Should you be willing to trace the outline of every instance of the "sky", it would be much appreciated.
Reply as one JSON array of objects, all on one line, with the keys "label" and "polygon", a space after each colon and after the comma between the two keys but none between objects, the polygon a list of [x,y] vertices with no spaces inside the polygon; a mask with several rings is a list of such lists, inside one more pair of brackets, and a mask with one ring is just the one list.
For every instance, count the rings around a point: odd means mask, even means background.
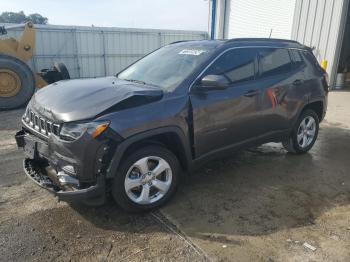
[{"label": "sky", "polygon": [[1,0],[0,12],[7,11],[17,12],[22,11],[27,15],[33,13],[39,13],[49,19],[49,24],[62,25],[71,25],[121,27],[144,28],[194,30],[208,31],[209,0],[100,0],[96,1],[86,0]]}]

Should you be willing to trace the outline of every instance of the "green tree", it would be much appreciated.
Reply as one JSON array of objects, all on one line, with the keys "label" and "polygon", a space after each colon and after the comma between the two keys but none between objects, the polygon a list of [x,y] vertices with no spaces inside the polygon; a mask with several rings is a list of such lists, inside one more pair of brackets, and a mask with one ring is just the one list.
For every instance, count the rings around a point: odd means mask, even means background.
[{"label": "green tree", "polygon": [[31,21],[35,24],[47,24],[48,22],[48,18],[44,17],[41,15],[37,13],[33,13],[35,14],[31,14],[26,17],[27,21]]},{"label": "green tree", "polygon": [[3,12],[0,16],[0,22],[5,23],[22,23],[26,21],[26,17],[23,11],[21,11],[17,13],[13,12]]},{"label": "green tree", "polygon": [[15,12],[5,12],[1,13],[0,18],[0,23],[17,23],[15,24],[24,23],[30,21],[31,21],[35,24],[47,24],[48,22],[48,18],[44,17],[41,15],[36,13],[26,16],[23,11],[21,11],[17,13]]}]

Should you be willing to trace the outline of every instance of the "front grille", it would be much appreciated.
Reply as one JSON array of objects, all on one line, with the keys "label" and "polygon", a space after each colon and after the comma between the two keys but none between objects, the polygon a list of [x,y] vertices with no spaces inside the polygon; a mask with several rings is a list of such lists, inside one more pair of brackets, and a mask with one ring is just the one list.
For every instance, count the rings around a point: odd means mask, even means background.
[{"label": "front grille", "polygon": [[28,127],[34,130],[47,137],[51,135],[52,134],[54,134],[58,136],[59,134],[60,125],[52,122],[42,117],[33,111],[29,108],[27,108],[25,113],[23,117],[24,122],[26,123]]}]

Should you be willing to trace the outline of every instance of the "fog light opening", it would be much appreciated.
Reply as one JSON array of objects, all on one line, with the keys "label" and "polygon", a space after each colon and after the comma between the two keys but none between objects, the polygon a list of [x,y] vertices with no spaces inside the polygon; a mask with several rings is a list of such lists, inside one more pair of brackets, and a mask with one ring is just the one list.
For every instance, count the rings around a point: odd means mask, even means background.
[{"label": "fog light opening", "polygon": [[74,167],[75,166],[69,165],[65,165],[67,166],[63,166],[62,169],[63,171],[69,174],[74,175],[76,174]]}]

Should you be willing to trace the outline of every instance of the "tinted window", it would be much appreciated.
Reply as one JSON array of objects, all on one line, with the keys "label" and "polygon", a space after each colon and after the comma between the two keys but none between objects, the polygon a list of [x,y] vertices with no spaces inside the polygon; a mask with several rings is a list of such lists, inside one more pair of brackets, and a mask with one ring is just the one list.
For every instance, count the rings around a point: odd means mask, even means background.
[{"label": "tinted window", "polygon": [[291,53],[293,57],[294,62],[294,66],[295,68],[299,68],[303,66],[304,64],[303,57],[302,59],[301,51],[297,50],[291,50]]},{"label": "tinted window", "polygon": [[259,50],[259,61],[260,73],[261,77],[268,77],[277,75],[289,72],[292,68],[291,60],[287,49],[281,49],[265,48],[267,49],[263,49]]},{"label": "tinted window", "polygon": [[303,51],[304,56],[309,63],[315,66],[316,66],[317,69],[320,69],[320,66],[317,60],[314,55],[310,52],[306,51]]},{"label": "tinted window", "polygon": [[255,72],[255,64],[256,54],[257,54],[255,49],[247,48],[242,49],[237,49],[228,51],[216,60],[211,67],[207,70],[206,75],[212,74],[217,75],[223,75],[227,77],[232,83],[236,83],[255,79],[254,78]]}]

